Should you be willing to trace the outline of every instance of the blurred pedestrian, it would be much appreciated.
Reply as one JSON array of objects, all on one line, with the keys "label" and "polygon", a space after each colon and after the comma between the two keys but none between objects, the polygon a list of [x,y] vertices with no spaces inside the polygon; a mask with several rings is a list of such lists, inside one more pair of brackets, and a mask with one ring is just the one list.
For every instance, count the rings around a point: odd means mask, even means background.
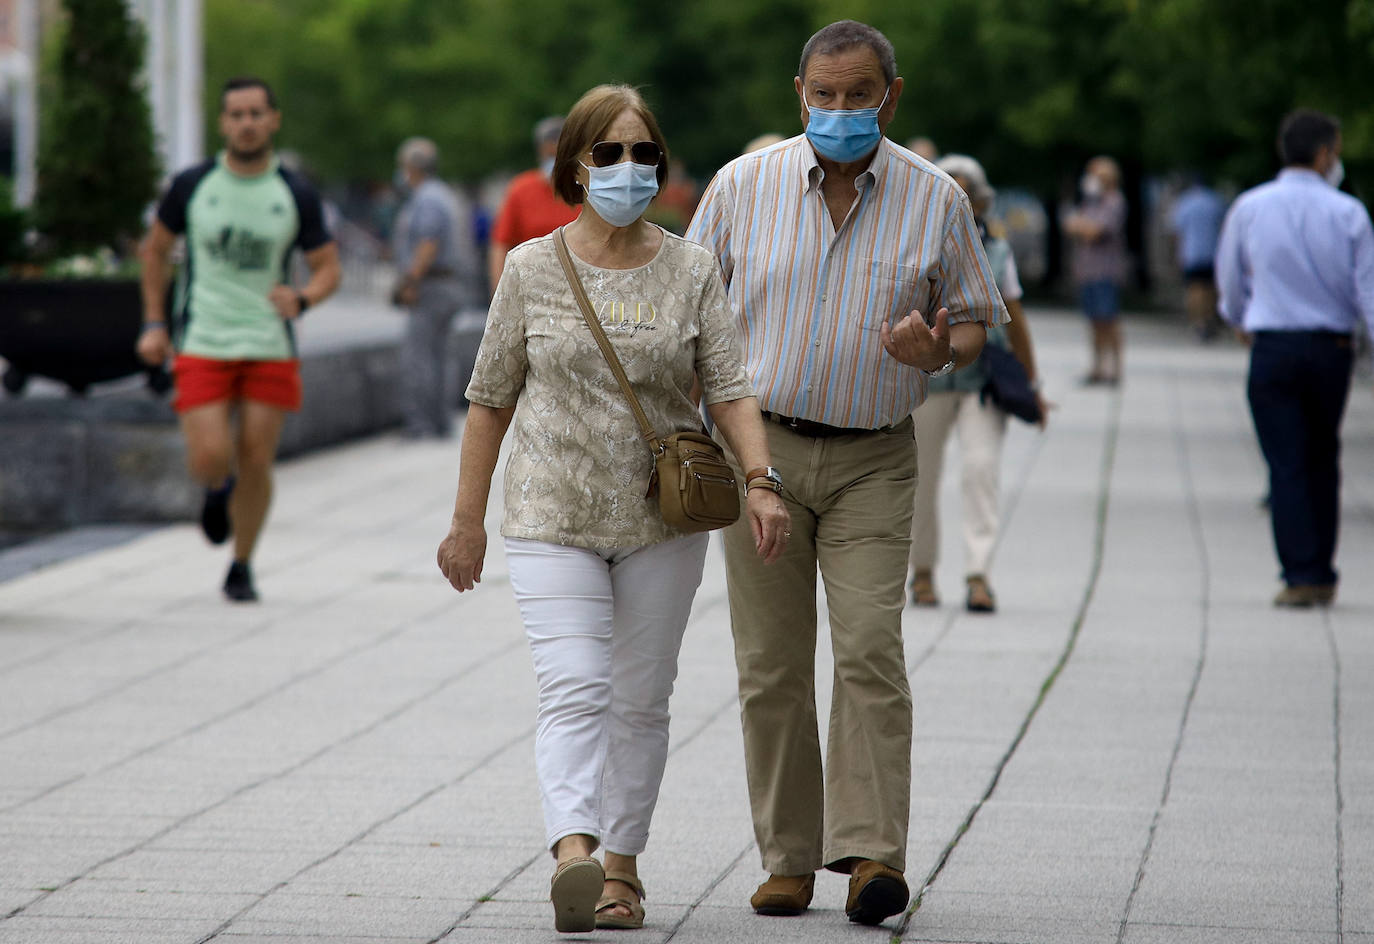
[{"label": "blurred pedestrian", "polygon": [[1065,218],[1063,228],[1072,241],[1072,265],[1082,308],[1091,329],[1091,368],[1085,379],[1085,383],[1115,385],[1120,381],[1123,364],[1123,340],[1120,319],[1120,289],[1126,278],[1127,262],[1125,229],[1128,207],[1120,188],[1121,176],[1118,164],[1111,157],[1099,156],[1089,161],[1080,182],[1081,201]]},{"label": "blurred pedestrian", "polygon": [[757,136],[746,143],[741,153],[746,154],[769,147],[775,144],[780,143],[785,139],[783,135],[773,132],[768,132]]},{"label": "blurred pedestrian", "polygon": [[671,161],[668,176],[657,197],[651,205],[648,216],[651,221],[677,235],[683,234],[691,219],[700,196],[699,185],[688,173],[685,163],[676,158]]},{"label": "blurred pedestrian", "polygon": [[1340,427],[1350,387],[1355,336],[1362,325],[1374,339],[1374,236],[1368,211],[1358,199],[1337,190],[1343,176],[1341,126],[1333,116],[1302,109],[1283,118],[1277,144],[1284,167],[1275,179],[1241,194],[1227,214],[1216,259],[1222,318],[1252,338],[1247,396],[1259,443],[1269,470],[1271,524],[1284,586],[1273,601],[1279,607],[1329,605],[1335,598],[1338,576],[1334,566],[1340,511]]},{"label": "blurred pedestrian", "polygon": [[1170,217],[1170,223],[1176,245],[1176,257],[1184,283],[1186,313],[1193,330],[1202,341],[1210,340],[1216,335],[1219,323],[1214,271],[1216,249],[1226,205],[1217,192],[1207,185],[1201,175],[1194,174],[1189,185],[1175,201]]},{"label": "blurred pedestrian", "polygon": [[397,151],[398,177],[408,195],[397,216],[393,237],[393,254],[400,276],[392,301],[409,309],[401,356],[401,400],[404,435],[411,439],[446,438],[451,435],[453,412],[457,406],[450,375],[448,354],[452,322],[460,308],[480,304],[479,262],[469,204],[437,177],[438,149],[431,140],[416,136],[403,142]]},{"label": "blurred pedestrian", "polygon": [[[209,542],[222,545],[233,534],[233,557],[223,587],[226,597],[238,603],[258,600],[250,562],[270,504],[274,461],[286,413],[300,409],[302,390],[293,322],[336,290],[340,277],[338,247],[327,230],[320,198],[304,177],[281,166],[272,145],[282,117],[268,84],[251,76],[226,81],[220,96],[219,129],[226,146],[217,156],[178,173],[160,202],[141,249],[144,322],[136,352],[147,364],[158,365],[174,354],[175,404],[193,478],[205,488],[200,524]],[[171,252],[179,235],[185,235],[187,259],[179,309],[169,314],[165,307]],[[300,287],[286,281],[291,254],[297,249],[303,251],[310,278]]]},{"label": "blurred pedestrian", "polygon": [[[920,471],[916,485],[910,561],[912,602],[923,607],[939,605],[934,581],[939,549],[938,497],[945,445],[951,431],[956,431],[959,443],[967,611],[994,613],[997,604],[987,574],[999,531],[998,504],[1001,453],[1008,415],[981,393],[990,376],[982,356],[969,369],[930,381],[926,400],[913,414]],[[986,346],[1009,347],[1025,371],[1040,410],[1039,428],[1044,429],[1049,405],[1043,398],[1027,319],[1020,301],[1023,293],[1009,242],[1001,234],[997,221],[988,219],[995,194],[980,163],[972,157],[949,153],[937,165],[956,181],[971,201],[982,244],[1011,320],[1006,325],[989,328]]]},{"label": "blurred pedestrian", "polygon": [[[486,503],[500,445],[511,423],[515,431],[505,477],[502,531],[512,584],[529,637],[540,693],[535,750],[549,846],[557,861],[551,892],[558,931],[642,927],[644,893],[636,861],[646,844],[668,749],[668,705],[681,641],[709,543],[706,533],[685,534],[666,524],[648,490],[654,463],[629,405],[586,324],[555,249],[564,234],[578,274],[650,421],[660,432],[701,428],[691,390],[696,376],[726,441],[748,466],[770,467],[761,415],[742,364],[734,323],[715,260],[700,247],[642,219],[666,174],[667,150],[655,119],[635,89],[600,85],[574,104],[560,138],[552,179],[560,198],[586,208],[571,225],[512,249],[495,294],[471,386],[454,515],[438,553],[440,569],[460,593],[481,580],[486,546]],[[788,536],[788,514],[770,479],[750,476],[742,520],[761,563],[780,556]],[[599,845],[605,847],[605,868],[590,856]]]},{"label": "blurred pedestrian", "polygon": [[518,174],[511,181],[502,200],[490,237],[488,256],[489,285],[493,293],[500,279],[506,256],[512,248],[528,240],[549,234],[558,227],[571,222],[578,214],[578,209],[558,197],[551,183],[552,174],[558,143],[564,120],[562,116],[549,116],[535,124],[533,135],[538,166]]},{"label": "blurred pedestrian", "polygon": [[[770,874],[750,901],[761,915],[797,914],[809,907],[817,868],[851,874],[845,910],[852,921],[873,925],[905,908],[909,895],[904,875],[910,791],[912,718],[901,628],[916,468],[911,412],[925,397],[927,379],[969,365],[980,353],[987,325],[1006,318],[967,200],[951,179],[883,137],[903,90],[890,41],[871,26],[847,20],[830,24],[806,42],[794,83],[805,134],[731,161],[712,180],[687,234],[718,257],[748,354],[747,367],[768,421],[769,444],[786,490],[794,537],[778,567],[758,567],[748,527],[727,527],[724,539],[752,812],[763,866]],[[835,670],[828,750],[823,772],[815,709],[816,571],[826,582]]]},{"label": "blurred pedestrian", "polygon": [[909,139],[906,146],[911,152],[924,159],[933,162],[938,161],[940,156],[938,148],[933,140],[926,136],[917,136]]}]

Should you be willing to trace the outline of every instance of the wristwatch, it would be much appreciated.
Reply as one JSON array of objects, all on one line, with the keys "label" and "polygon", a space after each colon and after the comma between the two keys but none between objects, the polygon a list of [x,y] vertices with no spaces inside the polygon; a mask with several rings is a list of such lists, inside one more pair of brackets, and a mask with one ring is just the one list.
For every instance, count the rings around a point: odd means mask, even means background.
[{"label": "wristwatch", "polygon": [[778,471],[773,466],[754,468],[746,473],[746,492],[755,487],[767,488],[779,494],[783,491],[782,479]]},{"label": "wristwatch", "polygon": [[947,375],[955,370],[957,356],[957,352],[951,343],[949,360],[942,366],[934,371],[928,372],[928,376],[933,378],[940,377]]}]

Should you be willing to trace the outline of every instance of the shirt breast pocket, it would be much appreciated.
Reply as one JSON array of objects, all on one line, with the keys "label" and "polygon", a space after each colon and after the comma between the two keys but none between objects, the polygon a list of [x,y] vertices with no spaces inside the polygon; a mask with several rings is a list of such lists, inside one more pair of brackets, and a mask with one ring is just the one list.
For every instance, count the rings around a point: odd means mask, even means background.
[{"label": "shirt breast pocket", "polygon": [[929,321],[932,316],[925,311],[926,303],[929,297],[929,286],[917,266],[876,259],[869,262],[869,296],[867,308],[869,315],[865,329],[877,331],[883,321],[893,325],[916,307]]}]

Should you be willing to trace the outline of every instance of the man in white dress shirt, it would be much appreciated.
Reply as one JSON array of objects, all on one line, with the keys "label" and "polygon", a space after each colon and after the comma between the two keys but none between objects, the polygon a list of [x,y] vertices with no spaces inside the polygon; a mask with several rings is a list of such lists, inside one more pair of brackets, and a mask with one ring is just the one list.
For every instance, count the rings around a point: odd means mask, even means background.
[{"label": "man in white dress shirt", "polygon": [[1276,179],[1249,190],[1237,198],[1224,223],[1217,256],[1216,273],[1222,318],[1252,338],[1248,397],[1259,442],[1270,472],[1272,530],[1285,585],[1273,602],[1280,607],[1327,606],[1334,600],[1338,575],[1333,566],[1339,526],[1340,426],[1350,387],[1355,333],[1361,325],[1374,337],[1374,231],[1364,204],[1337,189],[1343,176],[1340,124],[1333,116],[1302,109],[1284,118],[1277,141],[1284,168]]}]

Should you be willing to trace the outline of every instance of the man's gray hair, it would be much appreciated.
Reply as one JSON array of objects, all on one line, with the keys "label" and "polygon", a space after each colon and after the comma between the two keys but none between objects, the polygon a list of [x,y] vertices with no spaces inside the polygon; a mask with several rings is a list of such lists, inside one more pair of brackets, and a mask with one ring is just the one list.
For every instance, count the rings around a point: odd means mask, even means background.
[{"label": "man's gray hair", "polygon": [[438,148],[432,140],[422,137],[412,137],[405,140],[398,149],[397,156],[398,163],[407,168],[416,170],[427,175],[432,175],[437,171],[438,163]]},{"label": "man's gray hair", "polygon": [[556,143],[560,137],[564,123],[564,117],[555,115],[541,119],[534,127],[533,138],[536,147],[544,143]]},{"label": "man's gray hair", "polygon": [[857,47],[870,48],[876,56],[888,86],[898,77],[893,46],[883,33],[875,28],[853,20],[841,20],[824,27],[813,35],[803,47],[797,76],[805,80],[807,64],[813,55],[829,56]]}]

